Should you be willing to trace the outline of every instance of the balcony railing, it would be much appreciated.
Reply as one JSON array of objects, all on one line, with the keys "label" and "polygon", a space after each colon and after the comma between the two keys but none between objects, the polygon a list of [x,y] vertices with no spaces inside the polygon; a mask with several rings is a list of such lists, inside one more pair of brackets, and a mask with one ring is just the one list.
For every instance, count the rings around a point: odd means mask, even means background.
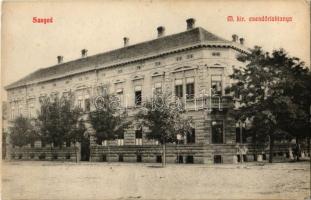
[{"label": "balcony railing", "polygon": [[205,96],[206,97],[201,97],[190,100],[187,100],[185,105],[187,110],[197,110],[206,109],[208,110],[217,109],[221,111],[224,109],[225,109],[229,108],[233,106],[233,103],[231,97],[227,96],[221,96],[217,97]]},{"label": "balcony railing", "polygon": [[[201,97],[189,99],[181,99],[181,101],[185,101],[182,104],[186,110],[204,110],[202,109],[209,110],[217,110],[221,111],[225,109],[232,108],[233,106],[233,102],[231,97],[229,96],[224,96],[216,97],[204,96],[206,97]],[[142,106],[128,106],[125,108],[122,109],[126,109],[128,112],[133,114],[137,112]],[[144,104],[144,102],[141,103]]]}]

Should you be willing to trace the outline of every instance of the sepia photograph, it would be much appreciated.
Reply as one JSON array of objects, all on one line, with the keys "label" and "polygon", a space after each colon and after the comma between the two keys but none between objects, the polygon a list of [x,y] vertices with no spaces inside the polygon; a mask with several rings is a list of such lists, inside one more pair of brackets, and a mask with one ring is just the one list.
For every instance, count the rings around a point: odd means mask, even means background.
[{"label": "sepia photograph", "polygon": [[311,200],[311,84],[310,51],[310,0],[256,0],[252,1],[240,0],[119,0],[5,1],[1,1],[1,150],[1,200],[55,200],[156,199],[163,200],[172,199],[267,200]]}]

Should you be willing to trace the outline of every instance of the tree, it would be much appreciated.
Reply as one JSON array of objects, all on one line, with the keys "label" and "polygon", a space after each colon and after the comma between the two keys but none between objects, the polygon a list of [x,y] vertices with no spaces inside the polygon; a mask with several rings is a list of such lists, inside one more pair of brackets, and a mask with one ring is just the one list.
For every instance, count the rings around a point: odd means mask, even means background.
[{"label": "tree", "polygon": [[[96,139],[97,144],[102,144],[102,141],[107,140],[112,140],[123,137],[125,129],[129,126],[130,122],[127,121],[127,113],[120,108],[119,100],[116,96],[112,95],[104,95],[106,96],[101,96],[95,100],[95,104],[96,110],[89,113],[89,117],[91,125],[95,129]],[[108,147],[109,149],[109,144]]]},{"label": "tree", "polygon": [[81,117],[81,109],[74,106],[74,99],[71,93],[66,96],[62,96],[61,98],[46,98],[41,101],[41,109],[38,115],[38,125],[41,133],[41,137],[43,141],[54,144],[54,146],[62,146],[65,141],[69,142],[71,141],[75,142],[79,141],[80,136],[81,132],[85,129],[80,125],[79,120]]},{"label": "tree", "polygon": [[244,121],[248,118],[251,122],[253,137],[260,141],[269,141],[269,147],[270,151],[269,162],[273,161],[273,149],[275,140],[281,137],[284,138],[294,134],[305,135],[303,129],[308,129],[308,109],[306,109],[310,104],[310,72],[298,58],[289,57],[283,49],[273,51],[271,55],[257,46],[253,49],[251,49],[249,54],[241,54],[237,59],[246,63],[246,68],[235,68],[231,78],[237,81],[228,89],[237,97],[236,101],[240,103],[239,112],[236,112],[238,120]]},{"label": "tree", "polygon": [[142,108],[135,117],[141,127],[146,127],[150,130],[146,134],[147,139],[154,139],[158,141],[162,144],[163,150],[162,161],[162,165],[165,166],[166,162],[166,144],[170,142],[177,142],[177,133],[183,136],[190,132],[192,119],[182,114],[186,112],[180,100],[174,101],[172,96],[168,93],[159,93],[159,92],[154,95],[152,99],[148,100],[144,103]]},{"label": "tree", "polygon": [[67,134],[67,140],[71,142],[73,142],[74,146],[75,146],[76,162],[78,162],[78,153],[77,148],[76,146],[78,142],[81,143],[85,138],[84,134],[86,130],[86,128],[83,120],[81,119],[80,119],[77,124],[75,124],[72,128]]},{"label": "tree", "polygon": [[33,125],[29,119],[22,116],[20,116],[15,119],[14,119],[12,127],[9,127],[10,136],[11,142],[13,146],[17,146],[21,147],[26,145],[29,144],[34,141],[35,138],[38,138],[38,134],[35,130]]}]

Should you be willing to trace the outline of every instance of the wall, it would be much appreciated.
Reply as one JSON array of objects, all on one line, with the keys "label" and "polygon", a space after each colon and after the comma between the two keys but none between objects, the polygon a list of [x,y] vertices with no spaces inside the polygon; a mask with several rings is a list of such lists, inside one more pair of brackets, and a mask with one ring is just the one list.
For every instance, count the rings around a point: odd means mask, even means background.
[{"label": "wall", "polygon": [[77,157],[79,162],[81,154],[80,152],[80,148],[79,146],[77,147],[65,147],[60,148],[42,147],[33,147],[35,148],[27,147],[20,147],[10,148],[8,152],[9,155],[7,155],[9,160],[25,160],[40,161],[38,160],[45,161],[51,160],[56,161],[68,161],[75,162]]}]

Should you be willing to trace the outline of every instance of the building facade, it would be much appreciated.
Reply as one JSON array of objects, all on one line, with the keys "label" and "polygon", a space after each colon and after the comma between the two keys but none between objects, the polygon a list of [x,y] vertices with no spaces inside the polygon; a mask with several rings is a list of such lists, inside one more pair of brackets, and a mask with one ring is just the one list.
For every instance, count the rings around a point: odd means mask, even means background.
[{"label": "building facade", "polygon": [[[67,62],[63,62],[63,56],[58,56],[58,63],[50,67],[40,69],[12,84],[7,86],[10,119],[23,115],[31,118],[35,116],[40,107],[40,98],[48,96],[61,96],[71,92],[75,95],[75,104],[83,109],[86,113],[95,109],[94,99],[105,93],[118,95],[122,106],[128,108],[130,115],[135,112],[147,98],[150,98],[155,90],[170,92],[184,101],[187,108],[187,114],[194,119],[193,132],[189,137],[181,138],[179,144],[167,144],[167,161],[183,163],[233,163],[240,159],[241,146],[237,145],[236,136],[236,122],[228,114],[228,110],[233,108],[232,98],[224,89],[233,82],[229,77],[235,67],[243,67],[243,63],[237,61],[237,55],[248,52],[243,38],[238,39],[236,35],[229,41],[215,35],[200,27],[195,27],[195,20],[191,18],[186,21],[186,30],[176,34],[166,36],[164,27],[157,27],[158,37],[153,40],[131,45],[128,38],[124,38],[124,47],[104,53],[87,57],[87,49],[81,50],[81,58]],[[86,160],[97,161],[152,162],[160,162],[162,149],[156,141],[146,140],[145,135],[146,129],[134,126],[126,131],[123,138],[113,141],[105,141],[101,144],[97,144],[91,127],[88,128],[90,139],[90,155]],[[256,155],[250,155],[256,159]]]}]

